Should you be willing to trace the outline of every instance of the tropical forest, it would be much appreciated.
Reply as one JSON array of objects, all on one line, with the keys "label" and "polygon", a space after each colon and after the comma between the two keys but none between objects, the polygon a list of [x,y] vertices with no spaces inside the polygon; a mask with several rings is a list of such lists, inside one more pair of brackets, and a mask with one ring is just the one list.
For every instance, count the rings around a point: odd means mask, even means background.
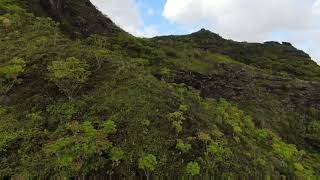
[{"label": "tropical forest", "polygon": [[7,177],[23,176],[48,178],[54,176],[72,177],[83,176],[110,176],[114,175],[124,177],[137,176],[146,178],[159,177],[217,176],[264,177],[274,178],[287,177],[320,177],[320,66],[310,58],[308,54],[294,47],[291,43],[270,41],[263,43],[240,42],[226,39],[215,33],[205,29],[186,35],[159,36],[151,38],[135,37],[118,26],[105,14],[101,13],[89,0],[0,0],[0,176]]}]

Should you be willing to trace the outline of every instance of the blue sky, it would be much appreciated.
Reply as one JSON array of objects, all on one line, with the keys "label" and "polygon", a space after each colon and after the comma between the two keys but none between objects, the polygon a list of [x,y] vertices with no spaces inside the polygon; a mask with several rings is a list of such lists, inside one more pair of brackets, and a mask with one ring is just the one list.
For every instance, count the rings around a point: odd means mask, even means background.
[{"label": "blue sky", "polygon": [[94,5],[113,20],[117,24],[124,29],[134,35],[144,37],[150,37],[162,35],[179,34],[187,34],[198,30],[203,27],[221,35],[226,38],[239,41],[258,42],[262,42],[271,40],[278,41],[288,41],[298,48],[303,50],[310,54],[314,60],[320,63],[320,0],[227,0],[90,0]]},{"label": "blue sky", "polygon": [[165,4],[165,0],[152,0],[154,1],[147,0],[140,0],[136,2],[138,2],[138,6],[141,13],[141,16],[146,26],[155,26],[159,34],[180,34],[184,33],[184,31],[181,27],[167,21],[162,15],[163,9]]}]

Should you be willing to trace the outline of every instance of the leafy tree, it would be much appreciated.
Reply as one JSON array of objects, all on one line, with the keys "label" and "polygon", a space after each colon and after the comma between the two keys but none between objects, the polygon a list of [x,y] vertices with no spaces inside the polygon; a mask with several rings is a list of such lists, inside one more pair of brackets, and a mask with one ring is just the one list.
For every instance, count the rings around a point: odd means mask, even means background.
[{"label": "leafy tree", "polygon": [[68,98],[69,100],[73,100],[74,96],[78,94],[78,92],[88,79],[90,73],[88,64],[73,57],[70,57],[65,60],[61,60],[55,61],[48,67],[49,73],[49,77],[50,81],[54,82],[59,88]]},{"label": "leafy tree", "polygon": [[171,78],[170,77],[170,69],[166,67],[165,67],[161,69],[160,72],[161,75],[163,80]]},{"label": "leafy tree", "polygon": [[111,150],[111,160],[115,162],[116,162],[122,159],[124,154],[123,150],[121,148],[117,147],[113,147]]},{"label": "leafy tree", "polygon": [[185,120],[184,114],[188,111],[189,107],[186,105],[180,105],[179,107],[179,111],[174,112],[169,114],[168,117],[172,124],[172,125],[175,129],[177,134],[179,134],[183,129],[182,125],[184,120]]},{"label": "leafy tree", "polygon": [[4,27],[6,32],[8,32],[10,25],[11,27],[11,23],[10,19],[6,18],[5,17],[2,21]]},{"label": "leafy tree", "polygon": [[220,143],[216,142],[211,143],[208,147],[208,152],[214,156],[215,160],[219,161],[226,160],[226,158],[230,156],[232,153],[230,149],[225,147]]},{"label": "leafy tree", "polygon": [[175,129],[176,133],[180,133],[183,129],[182,125],[182,121],[172,121],[172,125]]},{"label": "leafy tree", "polygon": [[287,144],[282,141],[279,140],[281,139],[276,138],[275,140],[274,138],[274,143],[272,144],[273,152],[282,159],[290,162],[291,161],[295,161],[299,160],[301,154],[300,153],[297,149],[295,145],[291,144]]},{"label": "leafy tree", "polygon": [[61,101],[47,106],[46,109],[46,114],[50,115],[46,118],[47,124],[48,125],[46,125],[48,129],[55,129],[58,125],[63,124],[64,124],[73,120],[76,119],[77,114],[80,112],[81,108],[82,105],[81,100],[79,101],[67,102]]},{"label": "leafy tree", "polygon": [[177,133],[179,134],[182,130],[182,126],[183,122],[185,119],[184,115],[183,117],[183,112],[179,111],[175,111],[177,112],[170,113],[168,116],[168,117],[171,122],[173,127],[175,128],[176,132]]},{"label": "leafy tree", "polygon": [[258,141],[258,143],[269,146],[272,142],[275,136],[275,134],[271,131],[267,129],[260,129],[255,132],[257,141]]},{"label": "leafy tree", "polygon": [[110,134],[112,134],[116,132],[117,131],[116,127],[117,127],[114,121],[110,120],[108,120],[104,122],[103,125],[103,129],[102,129],[105,133]]},{"label": "leafy tree", "polygon": [[182,152],[185,153],[189,151],[190,149],[191,151],[191,144],[185,143],[184,144],[183,140],[179,139],[177,140],[176,149],[177,149]]},{"label": "leafy tree", "polygon": [[186,167],[186,170],[187,174],[192,176],[199,175],[200,173],[200,167],[198,163],[196,162],[189,162]]},{"label": "leafy tree", "polygon": [[32,126],[30,127],[38,127],[36,126],[41,127],[43,124],[44,126],[45,121],[44,123],[44,118],[41,114],[41,112],[33,112],[29,114],[25,117],[28,119],[28,123]]},{"label": "leafy tree", "polygon": [[252,127],[253,125],[249,116],[245,116],[243,112],[241,111],[236,107],[227,102],[225,99],[220,99],[217,109],[218,114],[218,118],[221,122],[222,123],[232,130],[233,134],[234,135],[238,135],[243,131],[242,126],[244,126],[244,123],[247,123],[247,126]]},{"label": "leafy tree", "polygon": [[0,90],[1,94],[5,94],[12,89],[13,86],[21,83],[23,79],[19,79],[18,76],[22,74],[25,71],[26,63],[22,58],[16,58],[12,60],[8,62],[8,64],[2,67],[0,67],[0,86],[1,84]]},{"label": "leafy tree", "polygon": [[133,64],[137,65],[138,66],[146,66],[150,65],[150,63],[148,59],[139,58],[136,58],[132,59]]},{"label": "leafy tree", "polygon": [[293,166],[295,170],[295,175],[298,177],[313,177],[313,171],[305,168],[302,164],[297,162],[298,163],[293,163]]},{"label": "leafy tree", "polygon": [[[105,131],[106,127],[104,123],[100,129],[96,129],[91,122],[86,121],[82,123],[78,123],[77,121],[73,121],[67,124],[67,129],[66,134],[62,134],[58,137],[51,139],[49,143],[45,145],[44,150],[45,154],[47,158],[54,157],[53,166],[57,169],[59,173],[63,173],[67,175],[78,174],[78,172],[88,172],[96,168],[84,162],[88,161],[92,161],[97,163],[100,158],[101,154],[106,154],[111,151],[112,160],[117,161],[121,158],[122,154],[120,149],[116,148],[112,149],[112,142],[108,138],[109,133],[112,133],[116,131]],[[104,158],[103,162],[107,161]]]},{"label": "leafy tree", "polygon": [[204,132],[199,132],[197,136],[198,136],[198,139],[202,141],[207,142],[211,140],[211,138],[209,134]]},{"label": "leafy tree", "polygon": [[204,148],[206,153],[208,150],[208,144],[210,140],[211,142],[211,139],[210,134],[204,132],[200,132],[197,134],[197,138],[204,143]]},{"label": "leafy tree", "polygon": [[318,147],[320,147],[320,121],[312,121],[312,123],[311,121],[307,127],[307,131],[306,135],[307,139],[308,139],[313,142],[314,145]]},{"label": "leafy tree", "polygon": [[189,110],[189,106],[187,105],[180,105],[179,110],[184,113],[185,113]]},{"label": "leafy tree", "polygon": [[150,126],[150,122],[151,124],[150,120],[145,119],[141,122],[144,127],[146,127]]},{"label": "leafy tree", "polygon": [[217,130],[213,130],[212,132],[211,130],[211,135],[216,141],[224,137],[224,135],[221,131]]},{"label": "leafy tree", "polygon": [[153,172],[155,170],[158,163],[156,158],[155,156],[151,154],[148,154],[144,156],[140,158],[139,157],[139,161],[138,163],[139,169],[141,169],[145,171],[145,174],[149,180],[150,172]]},{"label": "leafy tree", "polygon": [[124,153],[122,149],[119,147],[113,147],[111,150],[111,159],[113,163],[113,165],[112,163],[113,167],[115,167],[119,165],[120,164],[120,160],[124,157]]},{"label": "leafy tree", "polygon": [[111,53],[110,51],[103,49],[98,50],[94,51],[94,54],[97,66],[97,69],[100,69],[103,63],[107,60]]}]

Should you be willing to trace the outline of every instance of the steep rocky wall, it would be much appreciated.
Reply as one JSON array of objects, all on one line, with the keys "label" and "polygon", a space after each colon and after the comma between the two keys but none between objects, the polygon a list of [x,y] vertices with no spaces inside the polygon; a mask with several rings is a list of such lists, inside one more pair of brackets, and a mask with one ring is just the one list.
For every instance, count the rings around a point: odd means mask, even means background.
[{"label": "steep rocky wall", "polygon": [[55,19],[59,18],[62,14],[64,6],[65,0],[40,0],[41,5],[45,8],[50,15],[54,16]]},{"label": "steep rocky wall", "polygon": [[[92,34],[114,35],[116,33],[127,33],[120,28],[109,18],[98,10],[89,0],[32,0],[32,4],[30,0],[22,0],[33,7],[29,6],[29,9],[36,14],[48,16],[59,22],[62,26],[61,30],[73,36],[88,36]],[[40,6],[36,8],[33,8],[36,4]],[[37,3],[33,2],[37,1]]]},{"label": "steep rocky wall", "polygon": [[[311,109],[320,109],[320,84],[317,82],[310,82],[279,76],[270,75],[261,73],[252,74],[239,67],[221,64],[220,69],[223,69],[224,73],[208,75],[194,72],[179,71],[175,73],[174,77],[171,81],[178,84],[184,84],[199,90],[203,97],[216,99],[223,98],[235,103],[255,119],[255,123],[259,127],[271,129],[278,134],[289,143],[293,143],[298,145],[310,143],[315,149],[320,146],[309,142],[300,134],[292,134],[292,128],[297,128],[297,124],[300,123],[299,127],[309,123],[308,119],[312,118],[310,112]],[[288,114],[283,115],[284,111]]]}]

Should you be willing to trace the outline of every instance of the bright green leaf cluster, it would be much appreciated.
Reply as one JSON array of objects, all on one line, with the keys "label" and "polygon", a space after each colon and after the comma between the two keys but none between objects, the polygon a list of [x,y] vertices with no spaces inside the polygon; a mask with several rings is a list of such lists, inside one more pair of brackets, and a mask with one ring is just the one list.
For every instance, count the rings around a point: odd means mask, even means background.
[{"label": "bright green leaf cluster", "polygon": [[230,127],[235,134],[239,134],[242,133],[244,124],[245,122],[250,127],[254,127],[254,126],[250,118],[247,117],[249,116],[245,116],[243,112],[238,109],[237,107],[233,106],[223,99],[220,99],[217,109],[218,113],[218,118],[224,122],[222,123],[224,123]]},{"label": "bright green leaf cluster", "polygon": [[272,146],[273,148],[273,152],[285,160],[290,161],[295,161],[299,156],[299,152],[296,147],[295,145],[289,144],[285,144],[284,142],[277,140],[273,140],[275,141]]},{"label": "bright green leaf cluster", "polygon": [[144,156],[140,158],[139,159],[139,163],[138,161],[139,169],[147,170],[152,171],[154,171],[155,170],[158,163],[156,157],[154,155],[150,154]]},{"label": "bright green leaf cluster", "polygon": [[184,144],[183,140],[179,139],[177,141],[176,148],[180,151],[184,153],[185,153],[191,150],[191,144],[185,143]]},{"label": "bright green leaf cluster", "polygon": [[117,131],[116,127],[117,127],[114,121],[110,120],[108,120],[104,122],[103,125],[103,131],[108,134],[112,134],[116,132]]},{"label": "bright green leaf cluster", "polygon": [[209,134],[205,132],[199,132],[197,135],[197,136],[200,141],[207,142],[211,140],[210,134]]},{"label": "bright green leaf cluster", "polygon": [[175,111],[177,112],[170,113],[168,116],[169,120],[171,121],[172,125],[175,129],[177,133],[179,133],[183,130],[182,126],[183,122],[185,119],[184,115],[183,117],[183,112],[179,111]]},{"label": "bright green leaf cluster", "polygon": [[200,167],[198,163],[196,162],[189,162],[186,167],[186,170],[187,174],[191,175],[192,176],[199,175],[200,173]]},{"label": "bright green leaf cluster", "polygon": [[225,147],[221,144],[216,142],[211,143],[208,147],[208,152],[214,156],[214,158],[219,159],[217,160],[222,160],[227,157],[231,155],[232,153],[230,149],[230,148]]},{"label": "bright green leaf cluster", "polygon": [[124,155],[124,153],[122,149],[118,147],[113,147],[111,150],[111,160],[115,162],[116,162],[122,159]]}]

